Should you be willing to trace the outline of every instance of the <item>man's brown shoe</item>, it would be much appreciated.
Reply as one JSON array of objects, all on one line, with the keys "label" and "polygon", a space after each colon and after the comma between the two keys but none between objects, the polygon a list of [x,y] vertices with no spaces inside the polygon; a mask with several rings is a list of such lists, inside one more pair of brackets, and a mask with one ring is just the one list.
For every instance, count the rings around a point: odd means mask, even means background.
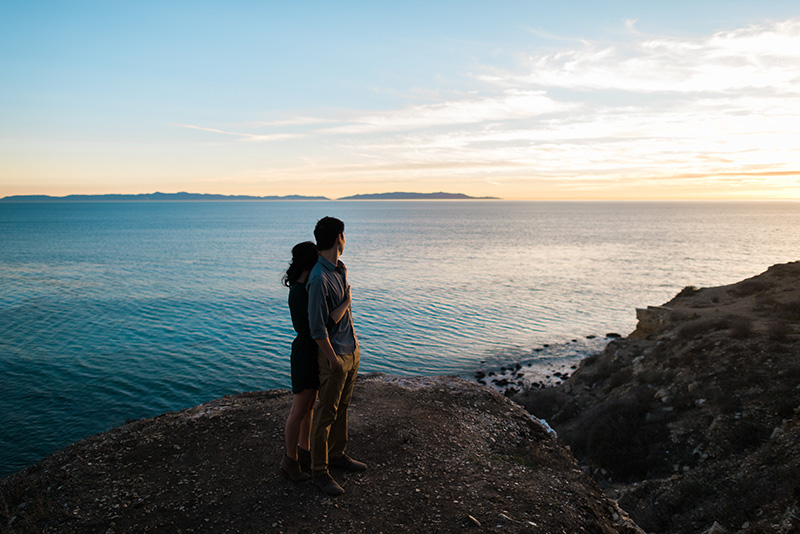
[{"label": "man's brown shoe", "polygon": [[283,476],[294,481],[304,481],[311,478],[310,474],[302,471],[299,462],[291,458],[284,454],[280,465],[280,469]]},{"label": "man's brown shoe", "polygon": [[336,482],[330,474],[326,471],[324,474],[313,476],[313,482],[325,493],[330,496],[338,496],[344,493],[344,489]]},{"label": "man's brown shoe", "polygon": [[328,461],[330,466],[339,468],[344,469],[350,471],[363,471],[367,469],[367,465],[364,463],[353,459],[346,455],[342,455],[341,457],[337,458],[332,458]]}]

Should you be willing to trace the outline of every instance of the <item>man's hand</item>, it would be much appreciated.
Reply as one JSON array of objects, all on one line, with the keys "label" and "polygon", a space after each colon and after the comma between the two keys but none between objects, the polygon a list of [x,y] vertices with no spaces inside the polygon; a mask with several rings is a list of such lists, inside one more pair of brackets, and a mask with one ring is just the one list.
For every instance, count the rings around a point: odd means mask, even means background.
[{"label": "man's hand", "polygon": [[328,360],[329,368],[331,372],[335,372],[340,366],[341,365],[337,356],[328,356]]},{"label": "man's hand", "polygon": [[328,338],[324,338],[315,340],[317,343],[321,351],[325,356],[327,358],[330,371],[333,372],[337,371],[341,365],[339,361],[338,357],[331,344]]}]

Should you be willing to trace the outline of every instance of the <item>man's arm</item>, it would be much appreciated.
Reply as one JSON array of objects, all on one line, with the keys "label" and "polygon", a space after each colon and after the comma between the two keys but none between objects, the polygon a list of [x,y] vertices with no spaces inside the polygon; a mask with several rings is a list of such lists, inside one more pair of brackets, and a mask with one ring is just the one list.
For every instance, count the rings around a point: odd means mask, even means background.
[{"label": "man's arm", "polygon": [[345,300],[336,308],[330,312],[330,318],[336,325],[340,322],[349,308],[351,303],[351,295],[350,288],[348,285],[345,292]]},{"label": "man's arm", "polygon": [[330,316],[324,290],[324,284],[321,277],[310,277],[307,285],[309,298],[308,307],[308,313],[310,330],[312,338],[316,341],[320,349],[326,357],[331,371],[335,371],[339,365],[338,359],[329,339],[326,325]]}]

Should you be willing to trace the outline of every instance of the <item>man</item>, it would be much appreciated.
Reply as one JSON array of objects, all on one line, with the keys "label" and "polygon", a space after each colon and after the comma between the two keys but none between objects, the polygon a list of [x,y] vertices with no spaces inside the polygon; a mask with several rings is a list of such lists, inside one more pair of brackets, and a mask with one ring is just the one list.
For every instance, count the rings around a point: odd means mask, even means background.
[{"label": "man", "polygon": [[336,218],[326,217],[318,221],[314,231],[320,258],[309,276],[307,284],[309,300],[309,321],[311,334],[319,347],[318,357],[320,376],[319,398],[312,422],[311,456],[313,480],[325,493],[332,496],[341,495],[344,491],[329,473],[329,466],[341,468],[352,471],[364,471],[368,466],[345,455],[347,440],[347,413],[360,360],[360,352],[349,307],[337,324],[330,319],[330,312],[350,298],[350,289],[347,283],[345,266],[339,259],[345,248],[344,223]]}]

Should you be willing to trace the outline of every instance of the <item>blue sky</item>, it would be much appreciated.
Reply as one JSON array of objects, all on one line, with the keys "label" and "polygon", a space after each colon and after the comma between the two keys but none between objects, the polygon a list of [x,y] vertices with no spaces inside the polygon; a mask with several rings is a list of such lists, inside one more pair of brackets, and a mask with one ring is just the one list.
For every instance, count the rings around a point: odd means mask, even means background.
[{"label": "blue sky", "polygon": [[640,2],[294,2],[23,2],[11,0],[0,5],[0,195],[93,193],[194,192],[265,195],[294,193],[334,197],[385,191],[446,191],[514,198],[800,198],[800,3],[770,1]]}]

